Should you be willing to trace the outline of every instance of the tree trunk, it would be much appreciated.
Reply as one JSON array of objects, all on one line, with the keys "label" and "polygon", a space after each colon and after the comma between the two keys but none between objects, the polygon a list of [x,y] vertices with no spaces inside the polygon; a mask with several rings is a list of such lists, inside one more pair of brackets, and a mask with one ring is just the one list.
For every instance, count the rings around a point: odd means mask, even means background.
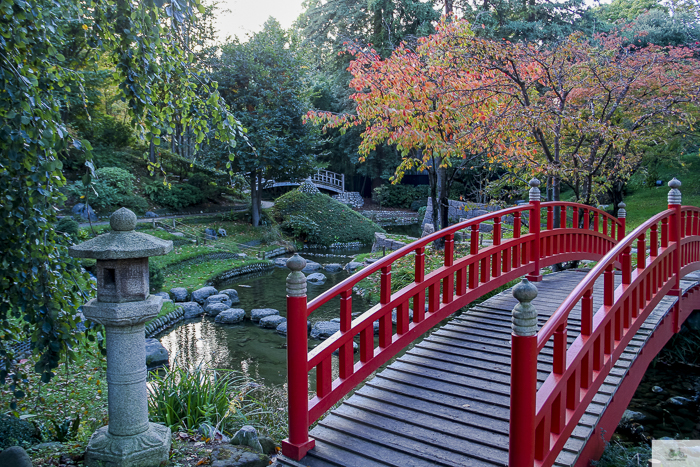
[{"label": "tree trunk", "polygon": [[254,227],[258,227],[260,223],[261,213],[261,190],[259,184],[258,170],[251,170],[251,210],[252,224]]},{"label": "tree trunk", "polygon": [[447,186],[447,171],[446,167],[438,167],[437,174],[439,192],[440,200],[439,198],[440,211],[441,229],[447,228],[449,225],[449,220],[448,216],[449,212],[449,204]]},{"label": "tree trunk", "polygon": [[613,205],[613,216],[617,217],[619,208],[618,206],[623,200],[623,193],[624,183],[620,181],[614,181],[610,189],[611,200]]}]

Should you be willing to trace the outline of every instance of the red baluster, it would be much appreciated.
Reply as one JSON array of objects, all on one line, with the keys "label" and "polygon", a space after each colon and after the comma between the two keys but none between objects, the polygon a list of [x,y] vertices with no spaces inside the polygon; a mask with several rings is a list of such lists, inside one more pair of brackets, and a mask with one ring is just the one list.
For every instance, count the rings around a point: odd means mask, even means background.
[{"label": "red baluster", "polygon": [[[681,242],[684,231],[681,202],[681,194],[680,190],[681,182],[674,178],[667,184],[671,189],[668,195],[668,208],[675,210],[671,220],[670,233],[670,241],[674,242],[674,249],[672,255],[672,268],[671,273],[674,285],[669,294],[680,298],[681,294],[680,282],[681,276]],[[680,331],[680,308],[678,302],[673,308],[673,328],[676,333]]]},{"label": "red baluster", "polygon": [[331,367],[331,358],[326,358],[319,363],[316,369],[317,371],[317,378],[316,382],[317,390],[316,390],[318,398],[322,398],[326,396],[330,393],[332,384]]},{"label": "red baluster", "polygon": [[657,257],[658,255],[659,240],[658,231],[658,224],[652,224],[650,231],[650,257]]},{"label": "red baluster", "polygon": [[560,375],[563,374],[566,368],[567,333],[566,327],[563,323],[557,329],[554,334],[553,373]]},{"label": "red baluster", "polygon": [[[425,313],[425,292],[424,288],[420,288],[418,293],[413,296],[413,319],[414,323],[419,323],[424,319]],[[419,284],[423,282],[425,277],[425,247],[419,247],[416,251],[415,266],[414,275],[415,283]]]},{"label": "red baluster", "polygon": [[614,302],[614,293],[615,289],[614,282],[614,274],[612,265],[608,265],[605,270],[604,275],[604,306],[612,306]]},{"label": "red baluster", "polygon": [[[501,252],[499,249],[492,257],[492,277],[496,277],[500,276],[502,268],[502,263]],[[493,245],[497,246],[501,245],[501,240],[502,234],[501,217],[497,216],[494,220],[493,241]]]},{"label": "red baluster", "polygon": [[631,248],[627,246],[623,251],[621,257],[622,279],[622,283],[625,285],[629,285],[631,282],[631,275],[632,271],[631,264],[631,254],[630,256]]},{"label": "red baluster", "polygon": [[380,304],[387,304],[391,299],[391,265],[387,265],[389,266],[385,266],[381,269],[380,284]]},{"label": "red baluster", "polygon": [[[448,234],[445,238],[444,265],[446,267],[451,267],[454,263],[454,234]],[[454,274],[448,274],[443,280],[443,303],[449,303],[453,301],[454,287]]]},{"label": "red baluster", "polygon": [[[343,379],[347,378],[352,375],[354,371],[353,363],[353,357],[354,351],[352,341],[340,346],[339,355],[339,377]],[[341,333],[347,332],[351,329],[352,313],[352,290],[346,290],[341,292],[340,303],[340,321]]]},{"label": "red baluster", "polygon": [[637,269],[644,269],[646,266],[646,252],[645,235],[643,232],[637,239]]},{"label": "red baluster", "polygon": [[409,321],[408,302],[404,301],[399,304],[397,308],[397,334],[400,335],[404,334],[408,331],[409,325]]},{"label": "red baluster", "polygon": [[[518,212],[514,213],[513,234],[513,238],[516,239],[521,237],[521,214],[518,210]],[[513,248],[512,261],[512,265],[514,269],[520,267],[521,262],[520,249],[520,245],[515,244]]]},{"label": "red baluster", "polygon": [[590,336],[592,332],[593,320],[593,309],[592,290],[588,288],[584,293],[582,300],[581,319],[581,334],[585,336]]},{"label": "red baluster", "polygon": [[[478,228],[480,227],[476,224],[471,226],[470,251],[470,255],[476,255],[479,249],[478,240],[479,233]],[[478,285],[478,270],[477,272],[478,265],[476,261],[472,261],[469,267],[469,289],[475,289]]]}]

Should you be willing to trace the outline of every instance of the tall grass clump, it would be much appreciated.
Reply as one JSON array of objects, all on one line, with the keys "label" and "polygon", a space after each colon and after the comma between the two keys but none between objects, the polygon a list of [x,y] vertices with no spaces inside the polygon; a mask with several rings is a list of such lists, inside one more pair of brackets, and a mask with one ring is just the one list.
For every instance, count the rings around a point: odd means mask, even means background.
[{"label": "tall grass clump", "polygon": [[153,421],[164,424],[172,429],[192,432],[206,425],[213,427],[230,436],[244,425],[253,425],[260,435],[269,436],[278,441],[287,437],[287,418],[286,395],[281,388],[269,387],[257,383],[241,373],[233,370],[212,369],[206,364],[201,364],[191,369],[179,365],[176,359],[171,369],[166,369],[163,374],[152,373],[149,388],[149,415]]}]

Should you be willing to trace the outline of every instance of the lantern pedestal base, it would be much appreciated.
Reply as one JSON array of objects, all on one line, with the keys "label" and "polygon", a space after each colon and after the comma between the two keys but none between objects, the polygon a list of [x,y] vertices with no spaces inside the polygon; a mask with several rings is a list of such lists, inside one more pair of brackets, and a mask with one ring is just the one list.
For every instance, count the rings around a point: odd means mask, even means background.
[{"label": "lantern pedestal base", "polygon": [[167,427],[149,422],[149,428],[145,431],[136,435],[126,436],[116,436],[108,433],[108,425],[98,429],[91,437],[85,454],[84,465],[88,467],[156,467],[168,460],[171,443],[171,430]]}]

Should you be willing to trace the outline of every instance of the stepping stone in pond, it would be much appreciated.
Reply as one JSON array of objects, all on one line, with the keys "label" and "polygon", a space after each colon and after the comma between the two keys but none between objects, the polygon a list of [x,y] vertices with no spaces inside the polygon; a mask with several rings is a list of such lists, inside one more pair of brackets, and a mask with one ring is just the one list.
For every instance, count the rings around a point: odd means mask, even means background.
[{"label": "stepping stone in pond", "polygon": [[259,326],[263,328],[276,329],[281,323],[286,322],[286,318],[278,315],[271,315],[263,318],[259,320]]},{"label": "stepping stone in pond", "polygon": [[216,316],[215,321],[216,323],[225,324],[235,324],[243,322],[245,318],[245,311],[242,309],[233,309],[229,308],[229,309],[223,311]]},{"label": "stepping stone in pond", "polygon": [[263,318],[269,316],[275,315],[279,315],[279,311],[274,309],[268,308],[261,309],[251,309],[251,321],[255,322],[259,322]]}]

